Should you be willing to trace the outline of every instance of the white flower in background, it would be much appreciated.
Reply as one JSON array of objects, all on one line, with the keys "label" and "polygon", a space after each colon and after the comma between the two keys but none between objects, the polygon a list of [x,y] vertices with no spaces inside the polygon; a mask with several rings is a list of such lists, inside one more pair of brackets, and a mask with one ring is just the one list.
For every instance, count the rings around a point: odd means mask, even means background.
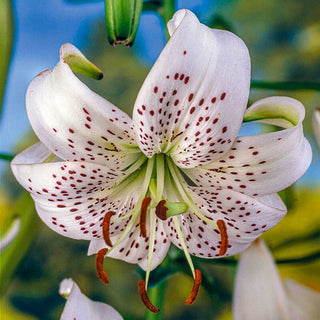
[{"label": "white flower in background", "polygon": [[234,295],[233,298],[233,320],[314,320],[319,318],[320,310],[320,294],[291,280],[282,281],[276,265],[265,243],[261,240],[257,240],[247,249],[241,254],[236,275]]},{"label": "white flower in background", "polygon": [[115,309],[108,305],[104,303],[93,301],[81,293],[80,289],[75,282],[71,279],[65,279],[61,282],[59,291],[60,295],[67,299],[67,301],[62,314],[60,320],[105,320],[124,320],[121,316]]},{"label": "white flower in background", "polygon": [[[139,281],[139,292],[146,305],[154,312],[158,311],[147,298],[146,290],[150,271],[160,264],[168,251],[171,242],[184,251],[195,279],[195,285],[186,303],[191,304],[197,294],[201,280],[201,272],[194,269],[190,254],[205,258],[214,258],[233,255],[245,250],[252,241],[279,222],[286,212],[286,208],[276,193],[294,183],[308,169],[311,159],[311,149],[301,130],[305,107],[296,100],[285,97],[271,97],[256,102],[246,112],[250,83],[250,58],[245,44],[231,32],[211,29],[200,23],[193,13],[181,9],[167,25],[171,38],[148,75],[136,99],[132,118],[85,86],[70,70],[89,74],[98,72],[73,45],[66,44],[61,47],[59,62],[54,69],[43,72],[32,81],[28,89],[26,100],[28,114],[32,127],[41,141],[18,155],[12,162],[12,169],[17,179],[32,194],[39,216],[48,226],[62,235],[76,239],[90,240],[89,254],[97,253],[97,269],[100,279],[107,284],[108,278],[103,269],[104,255],[138,264],[147,272],[146,281]],[[282,131],[252,136],[237,137],[244,115],[246,120],[270,123],[286,128]]]},{"label": "white flower in background", "polygon": [[319,147],[320,147],[320,110],[319,108],[315,108],[313,114],[312,123],[314,135],[315,137]]},{"label": "white flower in background", "polygon": [[20,230],[21,224],[21,220],[19,217],[15,217],[12,221],[9,228],[8,229],[5,233],[5,234],[1,236],[0,241],[0,252],[1,252],[7,248],[16,238],[17,237]]}]

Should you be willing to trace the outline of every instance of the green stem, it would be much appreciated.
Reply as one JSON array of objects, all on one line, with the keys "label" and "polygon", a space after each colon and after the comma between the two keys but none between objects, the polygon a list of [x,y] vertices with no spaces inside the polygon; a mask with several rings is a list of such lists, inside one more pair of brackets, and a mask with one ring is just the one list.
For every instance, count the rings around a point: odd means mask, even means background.
[{"label": "green stem", "polygon": [[10,161],[13,160],[14,156],[14,155],[7,154],[1,153],[0,154],[0,160]]},{"label": "green stem", "polygon": [[252,80],[251,83],[251,88],[258,89],[265,89],[286,90],[315,90],[319,91],[320,89],[320,83],[318,82],[294,82],[290,81],[276,82],[260,81]]},{"label": "green stem", "polygon": [[0,117],[1,117],[3,97],[5,88],[6,78],[10,60],[12,50],[13,38],[13,17],[11,4],[11,0],[0,0],[0,40],[1,38],[0,45]]}]

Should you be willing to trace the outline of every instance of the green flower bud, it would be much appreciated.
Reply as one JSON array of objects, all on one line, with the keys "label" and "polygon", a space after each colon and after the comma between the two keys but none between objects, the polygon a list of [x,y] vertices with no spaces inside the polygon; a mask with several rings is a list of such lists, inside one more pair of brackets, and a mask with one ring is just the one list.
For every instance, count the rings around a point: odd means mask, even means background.
[{"label": "green flower bud", "polygon": [[106,25],[109,43],[115,46],[120,43],[130,47],[133,43],[136,35],[140,19],[142,9],[143,5],[143,0],[105,0]]}]

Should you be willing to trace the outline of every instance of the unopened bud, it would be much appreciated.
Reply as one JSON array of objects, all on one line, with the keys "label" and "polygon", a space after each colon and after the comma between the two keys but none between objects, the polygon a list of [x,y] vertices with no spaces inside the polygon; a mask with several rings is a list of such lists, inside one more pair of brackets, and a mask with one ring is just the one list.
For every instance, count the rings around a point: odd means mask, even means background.
[{"label": "unopened bud", "polygon": [[105,0],[106,25],[108,36],[109,43],[113,45],[122,44],[126,46],[132,46],[136,35],[140,19],[142,9],[143,5],[143,0]]}]

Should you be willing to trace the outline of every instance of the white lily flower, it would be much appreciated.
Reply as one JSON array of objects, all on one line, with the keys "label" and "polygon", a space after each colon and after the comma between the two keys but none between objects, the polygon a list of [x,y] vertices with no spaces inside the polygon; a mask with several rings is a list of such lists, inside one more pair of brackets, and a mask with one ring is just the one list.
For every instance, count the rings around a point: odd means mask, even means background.
[{"label": "white lily flower", "polygon": [[71,279],[65,279],[61,282],[59,291],[60,295],[68,299],[67,301],[62,314],[60,320],[89,320],[101,320],[106,319],[119,320],[123,320],[120,314],[112,307],[104,303],[93,301],[81,293],[80,289],[75,282]]},{"label": "white lily flower", "polygon": [[[33,80],[28,88],[26,100],[28,114],[32,127],[41,141],[15,157],[12,163],[12,169],[17,179],[31,194],[35,201],[38,214],[45,223],[56,232],[68,237],[90,240],[89,254],[97,253],[97,268],[100,279],[107,283],[108,279],[103,269],[103,255],[139,264],[147,272],[146,281],[139,282],[139,291],[146,305],[146,290],[150,271],[160,264],[168,251],[171,242],[184,251],[195,279],[195,286],[186,304],[193,302],[201,281],[200,271],[194,269],[190,255],[212,258],[234,255],[246,249],[252,241],[279,222],[286,212],[286,207],[276,193],[294,183],[308,169],[311,159],[311,149],[301,130],[305,107],[296,100],[285,97],[266,98],[254,103],[246,112],[250,83],[250,57],[243,41],[230,32],[211,29],[200,23],[194,14],[187,10],[179,10],[168,24],[171,38],[148,75],[136,99],[132,118],[85,86],[73,73],[69,65],[79,57],[82,64],[86,64],[84,56],[70,44],[63,45],[60,52],[60,60],[54,69],[42,73]],[[271,123],[286,128],[279,132],[236,138],[245,113],[245,119]],[[52,154],[57,156],[52,163]]]},{"label": "white lily flower", "polygon": [[312,122],[313,129],[314,135],[318,144],[319,148],[320,146],[320,110],[319,108],[315,108],[313,113]]},{"label": "white lily flower", "polygon": [[233,303],[233,320],[313,320],[318,319],[320,310],[320,294],[291,280],[287,280],[283,283],[273,258],[266,245],[262,240],[257,240],[251,244],[251,246],[242,253],[240,258],[236,276]]}]

